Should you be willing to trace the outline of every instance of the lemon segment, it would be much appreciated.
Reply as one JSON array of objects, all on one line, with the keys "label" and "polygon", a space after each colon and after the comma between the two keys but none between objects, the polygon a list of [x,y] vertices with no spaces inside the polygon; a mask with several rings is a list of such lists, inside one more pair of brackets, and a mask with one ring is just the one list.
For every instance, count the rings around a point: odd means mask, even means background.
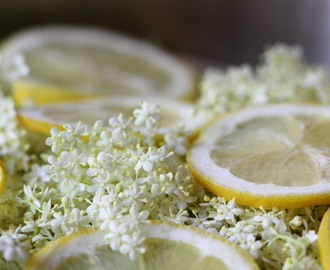
[{"label": "lemon segment", "polygon": [[[18,53],[22,53],[30,70],[30,74],[13,85],[14,96],[19,104],[25,103],[27,98],[38,104],[76,98],[107,95],[145,95],[156,94],[189,99],[194,97],[195,73],[191,67],[172,54],[152,44],[130,37],[104,29],[88,27],[62,26],[44,26],[22,31],[8,38],[3,43],[0,51],[5,57]],[[38,96],[42,88],[43,97]]]},{"label": "lemon segment", "polygon": [[141,230],[146,236],[145,244],[147,248],[147,252],[139,256],[136,260],[132,261],[120,253],[112,251],[104,241],[104,237],[106,232],[93,228],[85,230],[54,240],[39,251],[31,258],[27,265],[26,270],[33,270],[46,269],[50,270],[89,269],[140,269],[148,270],[175,269],[179,270],[188,269],[196,270],[200,269],[211,270],[221,269],[225,270],[234,269],[250,270],[259,268],[250,255],[242,249],[226,239],[197,228],[182,225],[167,221],[153,221],[142,225]]},{"label": "lemon segment", "polygon": [[[132,116],[133,110],[139,106],[140,102],[145,100],[159,105],[161,118],[160,123],[161,127],[157,130],[160,135],[165,134],[169,129],[175,125],[179,125],[183,124],[188,131],[191,131],[191,138],[195,138],[200,130],[205,124],[207,117],[193,114],[194,107],[192,103],[167,97],[155,96],[149,96],[144,98],[140,96],[116,96],[112,97],[108,97],[83,100],[72,102],[61,102],[36,106],[29,108],[18,110],[18,117],[20,124],[29,130],[41,133],[48,135],[51,127],[55,126],[62,130],[64,124],[70,124],[74,126],[80,121],[84,124],[92,125],[98,120],[103,120],[106,127],[110,117],[116,117],[121,114],[127,119]],[[143,133],[144,129],[139,127],[134,127]],[[112,130],[109,126],[108,131]]]},{"label": "lemon segment", "polygon": [[318,244],[320,255],[321,263],[324,270],[330,270],[330,255],[329,257],[330,251],[330,208],[329,208],[323,217],[320,226],[318,233]]},{"label": "lemon segment", "polygon": [[205,129],[188,153],[187,159],[192,172],[202,184],[216,194],[227,199],[235,198],[238,203],[256,207],[262,206],[267,209],[275,207],[282,208],[289,208],[310,206],[319,204],[330,203],[330,132],[330,107],[313,105],[278,104],[245,109],[216,120]]}]

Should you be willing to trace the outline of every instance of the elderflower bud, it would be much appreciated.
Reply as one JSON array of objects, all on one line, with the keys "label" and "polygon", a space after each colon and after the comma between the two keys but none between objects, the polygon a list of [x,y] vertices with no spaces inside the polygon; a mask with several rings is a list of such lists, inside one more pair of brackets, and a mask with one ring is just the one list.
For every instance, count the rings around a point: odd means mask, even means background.
[{"label": "elderflower bud", "polygon": [[71,203],[70,199],[66,196],[65,196],[61,199],[62,205],[65,207],[63,208],[67,208],[70,204]]},{"label": "elderflower bud", "polygon": [[302,225],[303,221],[302,217],[301,216],[297,216],[288,223],[291,225],[297,226],[297,227]]}]

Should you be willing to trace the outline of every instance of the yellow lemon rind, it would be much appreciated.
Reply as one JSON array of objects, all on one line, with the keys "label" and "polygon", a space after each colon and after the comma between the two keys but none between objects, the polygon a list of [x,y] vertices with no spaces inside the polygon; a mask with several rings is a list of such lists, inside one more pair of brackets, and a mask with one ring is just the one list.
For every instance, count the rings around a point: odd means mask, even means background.
[{"label": "yellow lemon rind", "polygon": [[2,161],[0,159],[0,195],[1,195],[4,189],[6,182],[6,172]]},{"label": "yellow lemon rind", "polygon": [[32,82],[23,78],[18,80],[12,84],[12,95],[16,103],[19,107],[23,107],[26,103],[31,102],[35,105],[38,105],[50,103],[62,101],[70,101],[80,99],[85,99],[100,96],[96,94],[81,93],[73,89],[68,88],[64,88],[54,85],[35,82]]},{"label": "yellow lemon rind", "polygon": [[30,131],[46,135],[48,135],[50,134],[50,130],[54,127],[58,128],[61,131],[65,130],[62,124],[58,124],[53,122],[43,121],[38,119],[32,118],[22,115],[18,114],[17,116],[18,124]]},{"label": "yellow lemon rind", "polygon": [[324,215],[322,219],[320,227],[318,233],[318,242],[320,257],[321,263],[324,270],[330,270],[330,255],[329,257],[330,251],[330,208],[329,208]]}]

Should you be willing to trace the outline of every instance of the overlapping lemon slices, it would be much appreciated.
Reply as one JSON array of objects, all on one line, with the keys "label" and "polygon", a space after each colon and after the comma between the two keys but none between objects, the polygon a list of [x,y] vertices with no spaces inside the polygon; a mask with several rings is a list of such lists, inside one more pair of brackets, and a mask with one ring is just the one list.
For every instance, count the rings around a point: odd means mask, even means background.
[{"label": "overlapping lemon slices", "polygon": [[187,160],[193,174],[203,185],[216,194],[228,199],[235,197],[237,203],[257,207],[262,206],[267,209],[275,207],[280,208],[291,208],[330,203],[330,107],[314,105],[274,104],[261,107],[248,108],[215,120],[205,129],[188,153]]},{"label": "overlapping lemon slices", "polygon": [[320,226],[318,234],[318,244],[320,253],[320,257],[323,269],[326,270],[330,270],[330,255],[329,257],[330,251],[330,208],[329,208],[323,217]]},{"label": "overlapping lemon slices", "polygon": [[175,56],[149,43],[103,29],[87,27],[61,26],[44,26],[23,31],[11,36],[2,44],[0,52],[4,57],[19,53],[24,54],[26,63],[30,70],[29,76],[15,82],[13,86],[13,94],[19,105],[31,99],[35,104],[94,96],[107,95],[163,95],[181,98],[191,98],[194,94],[194,71]]},{"label": "overlapping lemon slices", "polygon": [[102,231],[97,228],[93,228],[85,230],[54,240],[39,251],[31,258],[27,265],[26,270],[49,270],[98,269],[117,270],[132,269],[155,270],[159,269],[194,270],[215,270],[219,269],[224,270],[231,269],[250,270],[259,268],[247,252],[242,249],[228,240],[217,235],[209,233],[201,229],[165,221],[153,221],[143,225],[141,230],[146,237],[145,243],[146,247],[146,252],[135,260],[130,260],[126,257],[118,252],[112,251],[106,243],[104,239],[106,232]]},{"label": "overlapping lemon slices", "polygon": [[[127,119],[132,115],[134,109],[138,107],[143,100],[149,102],[159,105],[161,119],[159,123],[161,126],[158,131],[159,135],[163,135],[171,128],[175,125],[185,125],[186,130],[191,131],[191,138],[196,137],[202,126],[204,126],[206,121],[206,117],[202,115],[193,115],[194,107],[192,103],[187,102],[168,97],[154,96],[145,97],[137,96],[115,96],[111,97],[107,97],[84,100],[52,103],[36,106],[29,108],[18,110],[18,118],[21,124],[29,130],[41,133],[48,135],[51,127],[55,126],[61,129],[64,124],[76,125],[80,120],[85,124],[93,125],[98,120],[103,120],[106,125],[110,117],[115,117],[121,114]],[[139,129],[143,132],[143,128]],[[109,131],[112,131],[109,126]]]}]

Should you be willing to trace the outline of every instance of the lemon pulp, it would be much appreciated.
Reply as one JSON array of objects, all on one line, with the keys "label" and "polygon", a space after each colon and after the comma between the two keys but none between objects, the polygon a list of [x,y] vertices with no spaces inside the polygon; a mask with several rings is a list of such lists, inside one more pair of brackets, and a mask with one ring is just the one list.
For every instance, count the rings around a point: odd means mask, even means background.
[{"label": "lemon pulp", "polygon": [[330,133],[330,119],[314,115],[304,116],[280,116],[260,117],[252,119],[237,126],[233,132],[217,140],[214,148],[211,152],[211,157],[218,166],[229,169],[232,174],[240,178],[254,183],[265,184],[271,183],[281,186],[307,186],[326,181],[329,181],[330,165],[330,137],[326,135]]},{"label": "lemon pulp", "polygon": [[143,94],[147,90],[155,89],[160,90],[164,89],[170,82],[169,74],[163,71],[148,61],[137,57],[133,55],[124,54],[107,48],[78,45],[60,44],[53,43],[37,49],[25,51],[24,54],[27,63],[30,69],[30,77],[45,83],[51,81],[57,85],[63,87],[75,88],[87,93],[96,91],[106,93],[111,89],[119,94]]},{"label": "lemon pulp", "polygon": [[86,269],[95,269],[100,270],[104,269],[111,270],[111,269],[118,270],[134,269],[139,270],[162,270],[169,269],[183,270],[187,269],[194,270],[214,270],[218,269],[224,270],[228,270],[228,268],[220,259],[210,256],[202,257],[199,251],[196,247],[183,243],[178,243],[172,240],[153,238],[148,238],[145,242],[147,250],[144,254],[139,256],[137,260],[133,261],[118,252],[112,251],[108,245],[96,248],[95,253],[93,254],[82,254],[68,258],[62,262],[57,266],[56,270],[69,270],[78,269],[82,270]]}]

